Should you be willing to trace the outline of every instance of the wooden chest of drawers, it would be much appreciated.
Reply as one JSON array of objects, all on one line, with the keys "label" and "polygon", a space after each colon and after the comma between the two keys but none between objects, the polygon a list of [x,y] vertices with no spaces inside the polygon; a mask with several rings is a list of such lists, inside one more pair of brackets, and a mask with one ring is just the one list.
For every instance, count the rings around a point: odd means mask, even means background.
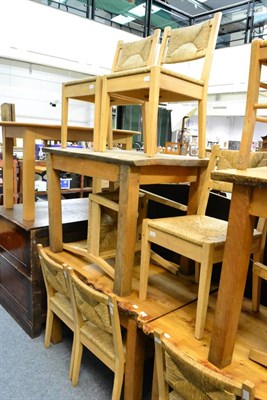
[{"label": "wooden chest of drawers", "polygon": [[[36,244],[41,243],[45,246],[49,246],[48,211],[48,202],[36,202],[36,217],[34,221],[23,221],[22,216],[22,204],[16,204],[13,209],[8,210],[0,206],[0,302],[3,306],[26,332],[32,338],[38,336],[42,330],[42,325],[45,321],[46,309],[46,294],[37,252]],[[88,210],[88,199],[62,200],[63,220],[63,233],[64,241],[69,241],[78,240],[86,238],[87,232]]]}]

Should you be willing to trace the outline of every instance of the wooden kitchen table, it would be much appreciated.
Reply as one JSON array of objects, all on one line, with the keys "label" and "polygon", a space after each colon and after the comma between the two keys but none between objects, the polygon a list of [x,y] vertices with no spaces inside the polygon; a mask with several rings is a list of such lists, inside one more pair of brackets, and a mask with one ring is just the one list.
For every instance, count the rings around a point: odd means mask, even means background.
[{"label": "wooden kitchen table", "polygon": [[50,242],[50,247],[53,252],[59,252],[63,250],[62,235],[61,212],[60,170],[81,174],[119,183],[119,200],[117,242],[115,261],[114,291],[117,295],[124,296],[128,295],[131,291],[132,273],[134,262],[138,209],[139,189],[140,185],[145,184],[173,183],[190,182],[189,201],[189,213],[195,212],[198,204],[198,192],[199,182],[207,165],[208,160],[194,157],[159,154],[152,158],[138,151],[128,151],[114,150],[103,152],[96,152],[83,149],[64,149],[46,148],[48,187]]},{"label": "wooden kitchen table", "polygon": [[[13,208],[13,151],[14,139],[23,138],[23,219],[33,221],[35,217],[35,188],[34,184],[35,178],[35,140],[39,139],[44,140],[61,140],[61,125],[55,125],[41,124],[21,122],[0,122],[0,127],[2,127],[3,143],[3,175],[4,173],[3,190],[4,204],[5,208]],[[86,142],[93,141],[93,128],[86,127],[68,126],[68,137],[69,141],[84,141]],[[132,149],[132,138],[134,134],[140,134],[140,132],[115,129],[114,132],[114,142],[118,141],[125,144],[126,149]]]},{"label": "wooden kitchen table", "polygon": [[255,221],[255,217],[262,217],[267,218],[267,166],[256,168],[249,168],[245,170],[223,170],[212,172],[212,179],[214,179],[233,183],[233,190],[229,217],[227,234],[220,280],[218,297],[208,359],[219,368],[223,368],[231,363],[244,293],[249,261],[253,230]]}]

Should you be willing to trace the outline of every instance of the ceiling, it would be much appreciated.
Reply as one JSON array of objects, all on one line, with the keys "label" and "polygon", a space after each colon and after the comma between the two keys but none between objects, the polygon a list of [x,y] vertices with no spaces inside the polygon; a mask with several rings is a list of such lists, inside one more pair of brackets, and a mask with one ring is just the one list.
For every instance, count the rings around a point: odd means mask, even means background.
[{"label": "ceiling", "polygon": [[[265,38],[267,31],[267,0],[168,0],[152,0],[152,10],[148,26],[145,14],[147,0],[38,0],[51,6],[90,18],[93,12],[95,21],[107,24],[120,29],[127,30],[138,35],[147,35],[151,29],[159,28],[163,30],[167,26],[174,28],[185,26],[192,23],[196,23],[204,19],[210,18],[212,14],[215,10],[223,10],[223,15],[219,35],[220,42],[221,46],[228,46],[230,41],[235,41],[239,44],[248,42],[254,37],[258,35]],[[139,8],[140,14],[134,14],[134,8]],[[251,30],[248,35],[249,27],[254,23]],[[253,8],[254,10],[254,18],[251,18]],[[94,4],[94,11],[91,4]],[[235,34],[230,38],[231,34]]]}]

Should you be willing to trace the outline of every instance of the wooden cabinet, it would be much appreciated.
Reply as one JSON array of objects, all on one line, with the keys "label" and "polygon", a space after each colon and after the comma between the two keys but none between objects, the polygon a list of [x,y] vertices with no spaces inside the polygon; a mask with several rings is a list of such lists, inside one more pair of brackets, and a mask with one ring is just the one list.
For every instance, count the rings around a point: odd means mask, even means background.
[{"label": "wooden cabinet", "polygon": [[[48,206],[47,202],[36,202],[36,217],[35,221],[24,221],[22,218],[22,204],[16,204],[13,209],[8,210],[0,206],[0,302],[32,339],[40,334],[46,313],[46,293],[38,258],[36,244],[41,243],[47,247],[49,243],[48,216]],[[63,231],[64,241],[82,240],[87,236],[88,205],[88,199],[62,200],[63,226]]]}]

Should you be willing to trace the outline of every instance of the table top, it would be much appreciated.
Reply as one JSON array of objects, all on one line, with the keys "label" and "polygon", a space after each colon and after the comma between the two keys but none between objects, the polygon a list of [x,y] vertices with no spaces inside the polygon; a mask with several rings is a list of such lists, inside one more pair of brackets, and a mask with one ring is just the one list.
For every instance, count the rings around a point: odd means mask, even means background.
[{"label": "table top", "polygon": [[[19,226],[26,230],[36,229],[42,227],[49,227],[48,212],[48,201],[39,201],[35,203],[35,219],[31,221],[27,221],[23,219],[23,204],[15,204],[13,209],[7,209],[3,206],[0,206],[0,218],[1,216],[14,222]],[[64,225],[65,224],[86,221],[87,223],[88,217],[88,198],[78,198],[76,199],[62,200],[62,220]]]},{"label": "table top", "polygon": [[173,155],[163,154],[165,153],[159,153],[152,157],[147,156],[144,152],[139,151],[117,150],[107,150],[104,152],[98,152],[86,149],[68,148],[64,149],[60,148],[47,148],[49,147],[43,149],[45,152],[58,155],[76,158],[80,158],[109,163],[114,163],[120,165],[130,165],[138,167],[155,165],[172,166],[205,167],[208,163],[208,159],[201,159],[197,157]]},{"label": "table top", "polygon": [[266,400],[267,380],[266,368],[252,361],[248,357],[251,348],[266,351],[266,328],[267,308],[262,306],[259,313],[252,312],[251,303],[248,299],[244,299],[236,340],[232,363],[222,370],[218,369],[207,360],[209,346],[213,323],[215,312],[217,293],[210,295],[204,337],[200,341],[193,337],[197,302],[194,302],[146,324],[143,328],[148,334],[152,334],[156,328],[171,336],[170,340],[179,346],[179,348],[189,354],[198,361],[214,370],[239,382],[249,380],[256,384],[256,399]]},{"label": "table top", "polygon": [[244,170],[234,169],[230,169],[214,171],[211,173],[212,179],[228,182],[240,185],[248,185],[260,187],[267,187],[267,165],[262,167],[254,168],[249,168]]},{"label": "table top", "polygon": [[[197,299],[197,294],[198,286],[194,281],[180,275],[175,275],[152,263],[150,267],[150,280],[158,282],[149,286],[147,299],[144,301],[138,299],[140,267],[140,254],[136,253],[135,262],[133,273],[132,286],[131,294],[125,297],[117,296],[119,303],[119,307],[125,316],[136,318],[140,327],[145,323],[186,305]],[[86,278],[88,283],[98,290],[107,294],[113,291],[113,280],[97,266],[91,263],[84,258],[64,250],[62,252],[54,253],[48,247],[44,249],[48,255],[56,261],[60,263],[66,263],[74,268],[74,270],[82,275]],[[112,260],[109,262],[112,264]]]},{"label": "table top", "polygon": [[[27,122],[21,121],[23,122],[9,121],[0,121],[0,127],[18,128],[39,129],[50,129],[57,130],[61,131],[61,125],[59,124],[47,124],[39,123]],[[71,126],[71,125],[67,127],[69,131],[92,132],[93,132],[93,127],[81,126]],[[114,134],[115,133],[122,133],[132,135],[136,134],[137,135],[142,134],[138,131],[127,130],[121,129],[113,129]]]}]

